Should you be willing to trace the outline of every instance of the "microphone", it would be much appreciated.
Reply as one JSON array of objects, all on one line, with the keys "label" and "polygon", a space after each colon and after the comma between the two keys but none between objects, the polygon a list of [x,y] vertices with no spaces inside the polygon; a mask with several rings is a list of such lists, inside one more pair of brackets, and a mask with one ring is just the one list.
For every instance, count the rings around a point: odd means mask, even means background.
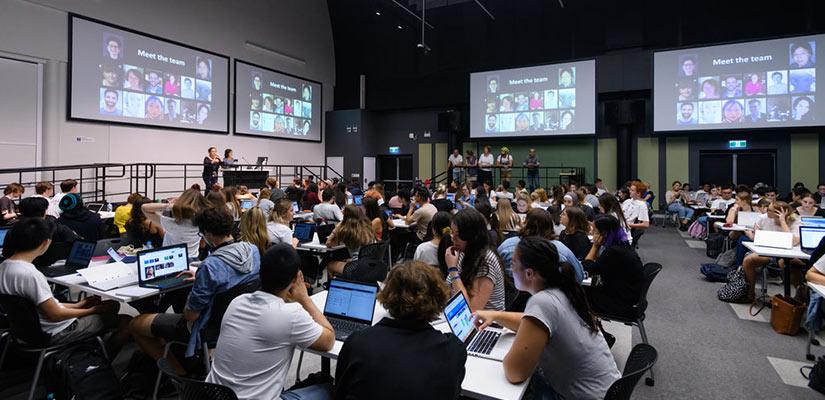
[{"label": "microphone", "polygon": [[[250,164],[250,162],[249,161],[244,158],[246,157],[241,157],[241,158],[245,165],[246,164]],[[247,169],[252,169],[252,166],[247,166]]]}]

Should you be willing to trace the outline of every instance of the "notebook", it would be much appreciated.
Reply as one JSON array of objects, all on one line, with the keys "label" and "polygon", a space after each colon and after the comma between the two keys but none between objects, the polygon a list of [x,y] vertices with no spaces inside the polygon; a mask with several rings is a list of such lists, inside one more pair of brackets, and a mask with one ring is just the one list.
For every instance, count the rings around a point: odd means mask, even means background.
[{"label": "notebook", "polygon": [[353,333],[362,330],[371,326],[376,302],[376,296],[379,289],[377,283],[365,283],[345,280],[337,278],[331,278],[324,309],[324,315],[330,322],[334,329],[337,340],[343,341]]}]

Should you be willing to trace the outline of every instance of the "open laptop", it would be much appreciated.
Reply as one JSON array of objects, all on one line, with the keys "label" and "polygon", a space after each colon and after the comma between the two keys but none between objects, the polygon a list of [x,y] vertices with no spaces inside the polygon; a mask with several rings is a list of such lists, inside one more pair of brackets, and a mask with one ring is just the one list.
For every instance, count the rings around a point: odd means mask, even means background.
[{"label": "open laptop", "polygon": [[0,228],[0,249],[2,249],[5,238],[7,234],[13,226],[3,226],[1,227]]},{"label": "open laptop", "polygon": [[335,227],[335,224],[328,223],[326,224],[322,224],[316,226],[315,230],[318,236],[319,243],[324,244],[328,238],[331,234]]},{"label": "open laptop", "polygon": [[298,204],[298,203],[293,201],[292,204],[293,209],[293,213],[295,213],[296,214],[301,212],[301,210]]},{"label": "open laptop", "polygon": [[89,210],[95,213],[98,213],[103,209],[104,205],[103,203],[92,203],[87,206],[87,207]]},{"label": "open laptop", "polygon": [[825,218],[820,217],[808,216],[802,216],[801,219],[802,225],[807,226],[812,226],[825,227]]},{"label": "open laptop", "polygon": [[808,226],[802,225],[800,228],[800,242],[801,250],[807,254],[811,255],[816,250],[825,235],[825,226]]},{"label": "open laptop", "polygon": [[245,211],[250,209],[254,206],[255,202],[254,200],[250,199],[241,199],[240,202],[240,206],[241,210]]},{"label": "open laptop", "polygon": [[57,265],[41,268],[41,272],[48,277],[57,277],[76,273],[78,269],[87,268],[93,256],[96,242],[83,240],[75,240],[73,243],[66,260],[63,265]]},{"label": "open laptop", "polygon": [[455,200],[456,194],[454,193],[447,193],[446,195],[446,199],[450,200],[453,203],[457,202]]},{"label": "open laptop", "polygon": [[160,289],[167,289],[188,284],[182,277],[177,277],[178,273],[188,270],[188,263],[187,244],[180,244],[145,250],[138,252],[137,256],[138,274],[138,283],[140,287]]},{"label": "open laptop", "polygon": [[331,278],[323,313],[333,327],[337,340],[345,341],[350,334],[371,327],[376,302],[376,298],[379,288],[376,283],[367,283],[344,280],[337,278]]},{"label": "open laptop", "polygon": [[299,223],[294,225],[293,236],[298,239],[299,243],[303,243],[312,242],[315,231],[315,224],[305,223]]},{"label": "open laptop", "polygon": [[789,232],[778,232],[763,230],[757,230],[754,234],[754,245],[765,247],[785,249],[793,249],[793,233]]},{"label": "open laptop", "polygon": [[362,205],[363,195],[354,195],[353,197],[353,201],[356,206],[360,206]]},{"label": "open laptop", "polygon": [[759,218],[760,214],[756,212],[747,212],[741,211],[737,213],[737,224],[743,226],[747,228],[752,229],[755,223]]},{"label": "open laptop", "polygon": [[515,336],[511,334],[507,335],[501,329],[490,327],[478,332],[473,323],[472,312],[463,293],[459,291],[448,302],[444,310],[444,315],[453,334],[466,345],[468,355],[502,361],[511,346]]}]

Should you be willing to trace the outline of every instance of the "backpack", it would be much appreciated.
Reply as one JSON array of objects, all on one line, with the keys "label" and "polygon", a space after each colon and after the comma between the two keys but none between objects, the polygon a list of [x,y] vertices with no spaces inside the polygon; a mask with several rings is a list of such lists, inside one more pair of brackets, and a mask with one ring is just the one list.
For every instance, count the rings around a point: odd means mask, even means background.
[{"label": "backpack", "polygon": [[706,255],[711,258],[715,259],[721,253],[724,246],[724,241],[725,239],[723,235],[719,233],[712,233],[707,236],[706,243]]},{"label": "backpack", "polygon": [[48,358],[44,370],[47,392],[54,394],[54,399],[100,400],[120,399],[124,397],[117,377],[109,361],[98,344],[93,341],[87,341],[74,345],[70,345]]},{"label": "backpack", "polygon": [[720,301],[732,303],[748,303],[748,287],[744,271],[740,268],[728,274],[727,279],[728,283],[718,290],[718,298]]},{"label": "backpack", "polygon": [[730,273],[734,270],[734,268],[721,265],[713,263],[709,263],[700,265],[700,273],[702,273],[708,281],[713,282],[728,282],[727,278]]},{"label": "backpack", "polygon": [[[804,366],[800,368],[800,372],[804,378],[808,379],[808,386],[818,392],[825,394],[825,356],[820,356],[813,366]],[[807,377],[803,371],[807,369],[811,370],[810,371]]]},{"label": "backpack", "polygon": [[693,222],[690,226],[688,230],[689,233],[693,238],[702,240],[706,239],[707,235],[707,230],[704,224],[700,223],[698,220]]},{"label": "backpack", "polygon": [[720,254],[716,259],[715,263],[722,266],[729,267],[734,266],[736,259],[736,248],[732,248]]}]

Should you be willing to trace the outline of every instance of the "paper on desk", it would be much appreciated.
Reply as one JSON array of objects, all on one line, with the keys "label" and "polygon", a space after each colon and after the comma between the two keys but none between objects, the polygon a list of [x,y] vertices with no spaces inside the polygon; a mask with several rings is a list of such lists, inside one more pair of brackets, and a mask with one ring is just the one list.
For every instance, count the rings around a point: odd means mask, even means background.
[{"label": "paper on desk", "polygon": [[[116,262],[107,264],[89,267],[90,268],[79,269],[77,272],[86,279],[90,286],[97,287],[108,281],[114,281],[125,280],[128,278],[133,278],[137,282],[137,269],[134,264],[128,265],[121,262]],[[101,286],[107,286],[105,284]]]}]

